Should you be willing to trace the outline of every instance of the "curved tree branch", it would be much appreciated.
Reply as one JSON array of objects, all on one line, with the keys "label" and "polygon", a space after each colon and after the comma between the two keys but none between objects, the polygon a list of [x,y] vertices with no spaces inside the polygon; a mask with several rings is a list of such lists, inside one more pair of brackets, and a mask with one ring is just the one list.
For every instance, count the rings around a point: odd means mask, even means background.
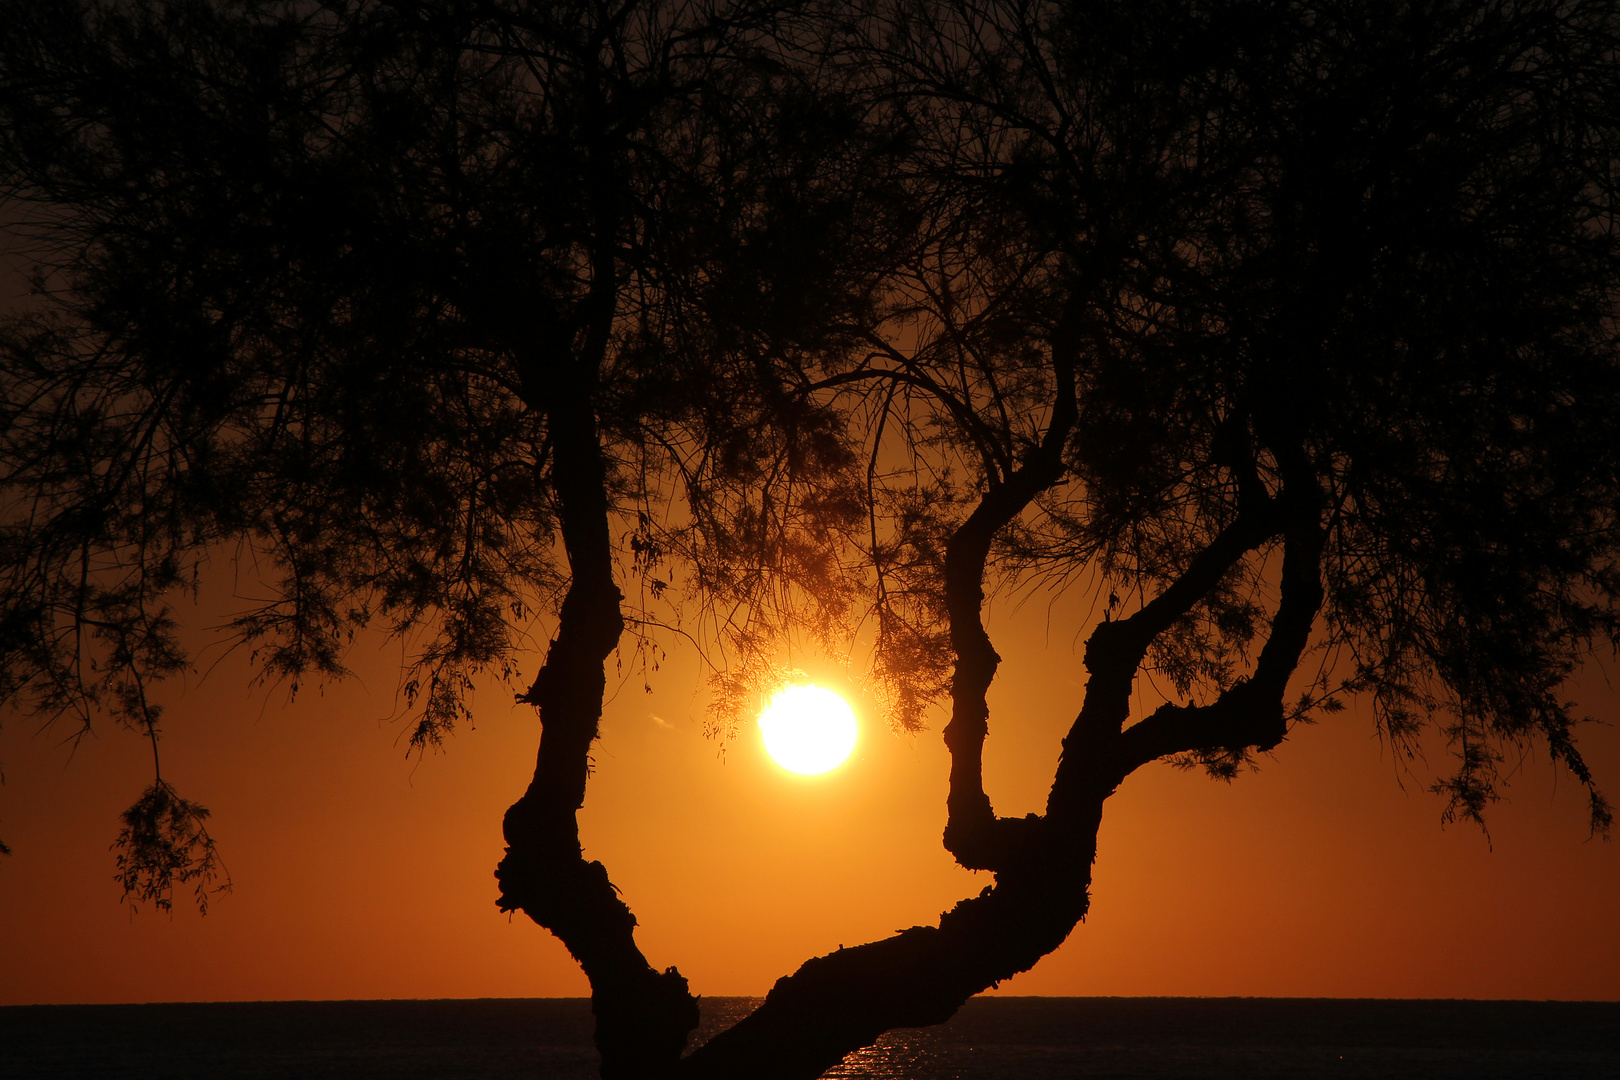
[{"label": "curved tree branch", "polygon": [[1083,660],[1088,676],[1082,707],[1065,739],[1048,804],[1048,817],[1058,822],[1072,819],[1102,793],[1104,798],[1130,770],[1120,771],[1120,733],[1129,715],[1130,690],[1134,677],[1154,638],[1193,608],[1234,564],[1276,534],[1283,526],[1278,500],[1267,497],[1262,501],[1241,499],[1239,513],[1192,561],[1179,577],[1141,609],[1126,619],[1099,624],[1088,640]]},{"label": "curved tree branch", "polygon": [[988,731],[987,693],[1000,661],[982,622],[984,568],[995,533],[1015,519],[1039,494],[1059,482],[1065,473],[1063,450],[1078,417],[1075,389],[1076,337],[1073,318],[1067,318],[1053,334],[1054,396],[1052,414],[1041,442],[1031,448],[1003,485],[992,486],[947,542],[944,585],[951,640],[956,659],[951,685],[952,717],[942,734],[951,755],[947,826],[942,840],[960,864],[970,869],[1004,869],[1024,856],[1029,830],[1029,819],[997,819],[982,784],[982,750]]},{"label": "curved tree branch", "polygon": [[1164,705],[1121,734],[1118,755],[1118,781],[1145,763],[1170,755],[1214,748],[1236,755],[1252,747],[1263,751],[1273,749],[1286,735],[1284,696],[1289,679],[1307,645],[1312,625],[1324,599],[1319,570],[1323,538],[1321,530],[1304,525],[1290,531],[1285,542],[1280,603],[1253,673],[1221,693],[1214,702],[1203,706]]},{"label": "curved tree branch", "polygon": [[[988,481],[993,485],[999,484],[1003,474],[1009,471],[1005,456],[997,447],[992,433],[970,406],[937,381],[918,371],[863,367],[850,371],[828,376],[804,385],[803,390],[807,393],[870,380],[887,380],[916,388],[940,402],[971,441],[977,451]],[[901,363],[909,363],[898,351],[886,346],[880,355]]]}]

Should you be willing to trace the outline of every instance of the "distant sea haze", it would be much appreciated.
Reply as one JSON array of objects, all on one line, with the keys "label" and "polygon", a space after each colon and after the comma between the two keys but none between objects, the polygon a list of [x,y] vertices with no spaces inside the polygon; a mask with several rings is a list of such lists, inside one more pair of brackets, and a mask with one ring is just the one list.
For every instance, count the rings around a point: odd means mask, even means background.
[{"label": "distant sea haze", "polygon": [[[1613,1080],[1620,1077],[1620,1003],[1421,1000],[1112,998],[992,998],[972,999],[948,1025],[891,1032],[877,1045],[851,1055],[827,1077],[893,1080],[1019,1080],[1263,1078],[1368,1078],[1410,1080]],[[370,1080],[594,1080],[598,1072],[586,999],[481,999],[469,1000],[216,1003],[90,1006],[15,1006],[0,1008],[0,1075],[7,1080]],[[758,999],[706,997],[699,1043],[744,1016]]]}]

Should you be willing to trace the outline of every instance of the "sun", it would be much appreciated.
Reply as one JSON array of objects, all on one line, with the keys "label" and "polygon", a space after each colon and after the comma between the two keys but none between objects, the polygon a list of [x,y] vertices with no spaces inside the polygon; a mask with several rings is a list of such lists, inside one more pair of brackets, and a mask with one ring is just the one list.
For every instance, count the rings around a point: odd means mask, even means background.
[{"label": "sun", "polygon": [[790,686],[776,694],[758,719],[767,751],[776,762],[789,771],[806,775],[825,773],[847,760],[857,740],[857,723],[851,707],[835,692],[813,685]]}]

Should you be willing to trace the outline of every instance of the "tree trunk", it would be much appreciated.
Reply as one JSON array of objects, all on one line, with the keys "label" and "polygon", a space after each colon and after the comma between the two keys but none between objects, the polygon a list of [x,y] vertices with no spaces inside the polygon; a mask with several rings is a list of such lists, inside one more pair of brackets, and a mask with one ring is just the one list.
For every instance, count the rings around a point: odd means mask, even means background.
[{"label": "tree trunk", "polygon": [[943,1024],[969,998],[1029,968],[1060,945],[1087,911],[1089,880],[1102,804],[1099,797],[1089,830],[1073,831],[1045,846],[1041,858],[999,874],[997,884],[942,915],[938,927],[913,927],[881,941],[845,949],[807,961],[792,975],[779,980],[758,1009],[681,1062],[682,1080],[810,1080],[836,1064],[849,1052],[870,1045],[888,1029]]},{"label": "tree trunk", "polygon": [[543,731],[532,781],[504,818],[506,853],[497,871],[503,911],[520,910],[561,939],[590,979],[603,1076],[609,1080],[641,1080],[670,1074],[699,1018],[697,1002],[675,968],[659,974],[648,964],[633,940],[636,921],[599,862],[584,859],[575,816],[584,799],[591,744],[597,736],[606,683],[604,665],[622,634],[621,594],[613,580],[605,467],[589,397],[582,394],[552,410],[553,478],[561,529],[570,564],[571,583],[560,613],[557,636],[531,689],[519,699],[538,707]]}]

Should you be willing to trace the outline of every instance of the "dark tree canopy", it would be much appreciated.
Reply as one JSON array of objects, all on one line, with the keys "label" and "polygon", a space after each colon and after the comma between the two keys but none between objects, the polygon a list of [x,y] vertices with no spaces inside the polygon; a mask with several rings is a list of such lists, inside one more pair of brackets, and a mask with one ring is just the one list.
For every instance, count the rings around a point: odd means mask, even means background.
[{"label": "dark tree canopy", "polygon": [[[932,331],[931,373],[969,407],[980,485],[1008,485],[1038,440],[1064,426],[1069,444],[1039,478],[1041,514],[999,534],[1009,571],[1067,578],[1098,568],[1126,611],[1149,604],[1209,552],[1209,574],[1148,643],[1150,663],[1184,696],[1212,702],[1239,685],[1277,607],[1263,595],[1286,584],[1267,563],[1298,517],[1323,594],[1302,617],[1330,662],[1292,714],[1335,700],[1333,686],[1370,693],[1382,727],[1401,744],[1441,716],[1462,768],[1446,785],[1455,809],[1476,818],[1495,790],[1491,738],[1539,736],[1585,780],[1559,687],[1589,646],[1614,634],[1615,516],[1615,14],[1605,5],[1171,5],[1144,9],[1094,5],[1044,26],[1021,6],[923,5],[874,52],[883,71],[915,89],[926,156],[966,219],[909,277]],[[1253,740],[1190,750],[1219,773],[1241,762]],[[1053,391],[1072,377],[1079,405],[1071,418]],[[1286,681],[1300,652],[1292,645],[1277,672]],[[1608,816],[1594,791],[1594,822]]]},{"label": "dark tree canopy", "polygon": [[[771,78],[715,56],[752,14],[746,9],[640,10],[604,27],[577,5],[196,4],[20,5],[10,15],[6,149],[18,230],[38,245],[40,290],[54,303],[11,325],[8,342],[8,481],[33,499],[12,559],[34,604],[12,611],[29,663],[10,670],[54,710],[87,693],[140,723],[139,683],[182,664],[157,608],[213,544],[244,541],[262,558],[274,599],[241,615],[232,629],[257,646],[270,675],[339,674],[348,637],[379,620],[393,633],[430,623],[436,633],[411,681],[425,706],[417,741],[436,742],[458,714],[468,672],[509,663],[528,605],[565,590],[569,568],[557,545],[556,424],[589,397],[612,465],[608,493],[617,506],[658,500],[660,448],[725,400],[730,428],[748,427],[749,390],[731,375],[768,328],[786,337],[864,268],[843,258],[813,288],[792,288],[802,312],[772,312],[763,260],[797,260],[797,274],[819,268],[805,235],[853,189],[835,146],[814,163],[766,159],[737,98],[771,91]],[[117,656],[92,679],[53,616],[64,613],[104,637]],[[778,104],[812,141],[837,119],[782,94]],[[79,551],[87,542],[97,558],[83,576]]]},{"label": "dark tree canopy", "polygon": [[[1084,914],[1103,803],[1138,766],[1165,758],[1230,778],[1299,724],[1365,697],[1383,734],[1408,751],[1436,728],[1457,762],[1436,784],[1448,813],[1483,821],[1506,749],[1537,742],[1586,786],[1595,830],[1611,816],[1578,750],[1564,681],[1620,628],[1620,356],[1616,350],[1620,12],[1605,1],[997,4],[900,0],[855,5],[457,0],[21,2],[0,2],[0,160],[8,226],[33,252],[37,296],[4,324],[0,445],[0,698],[89,722],[102,709],[159,743],[151,683],[187,668],[171,606],[210,557],[253,560],[267,598],[230,625],[273,678],[339,677],[348,641],[367,628],[428,634],[402,685],[416,712],[413,745],[436,746],[461,716],[472,677],[544,661],[522,694],[543,720],[534,781],[507,815],[500,902],[559,935],[591,978],[605,1076],[813,1076],[891,1027],[930,1023],[1056,948]],[[660,626],[724,641],[714,725],[723,734],[771,679],[784,634],[861,645],[895,726],[916,731],[942,702],[952,763],[944,842],[963,867],[993,871],[995,884],[927,927],[809,961],[738,1026],[682,1059],[697,1007],[679,973],[649,968],[605,867],[582,856],[577,827],[611,654],[658,648]],[[980,617],[986,590],[1034,582],[1093,589],[1107,602],[1084,647],[1088,676],[1043,815],[998,818],[980,777],[997,656]],[[203,817],[159,776],[126,818],[120,868],[127,892],[167,905],[175,882],[208,883],[214,855]],[[1142,672],[1162,677],[1174,700],[1132,716],[1130,688]]]}]

